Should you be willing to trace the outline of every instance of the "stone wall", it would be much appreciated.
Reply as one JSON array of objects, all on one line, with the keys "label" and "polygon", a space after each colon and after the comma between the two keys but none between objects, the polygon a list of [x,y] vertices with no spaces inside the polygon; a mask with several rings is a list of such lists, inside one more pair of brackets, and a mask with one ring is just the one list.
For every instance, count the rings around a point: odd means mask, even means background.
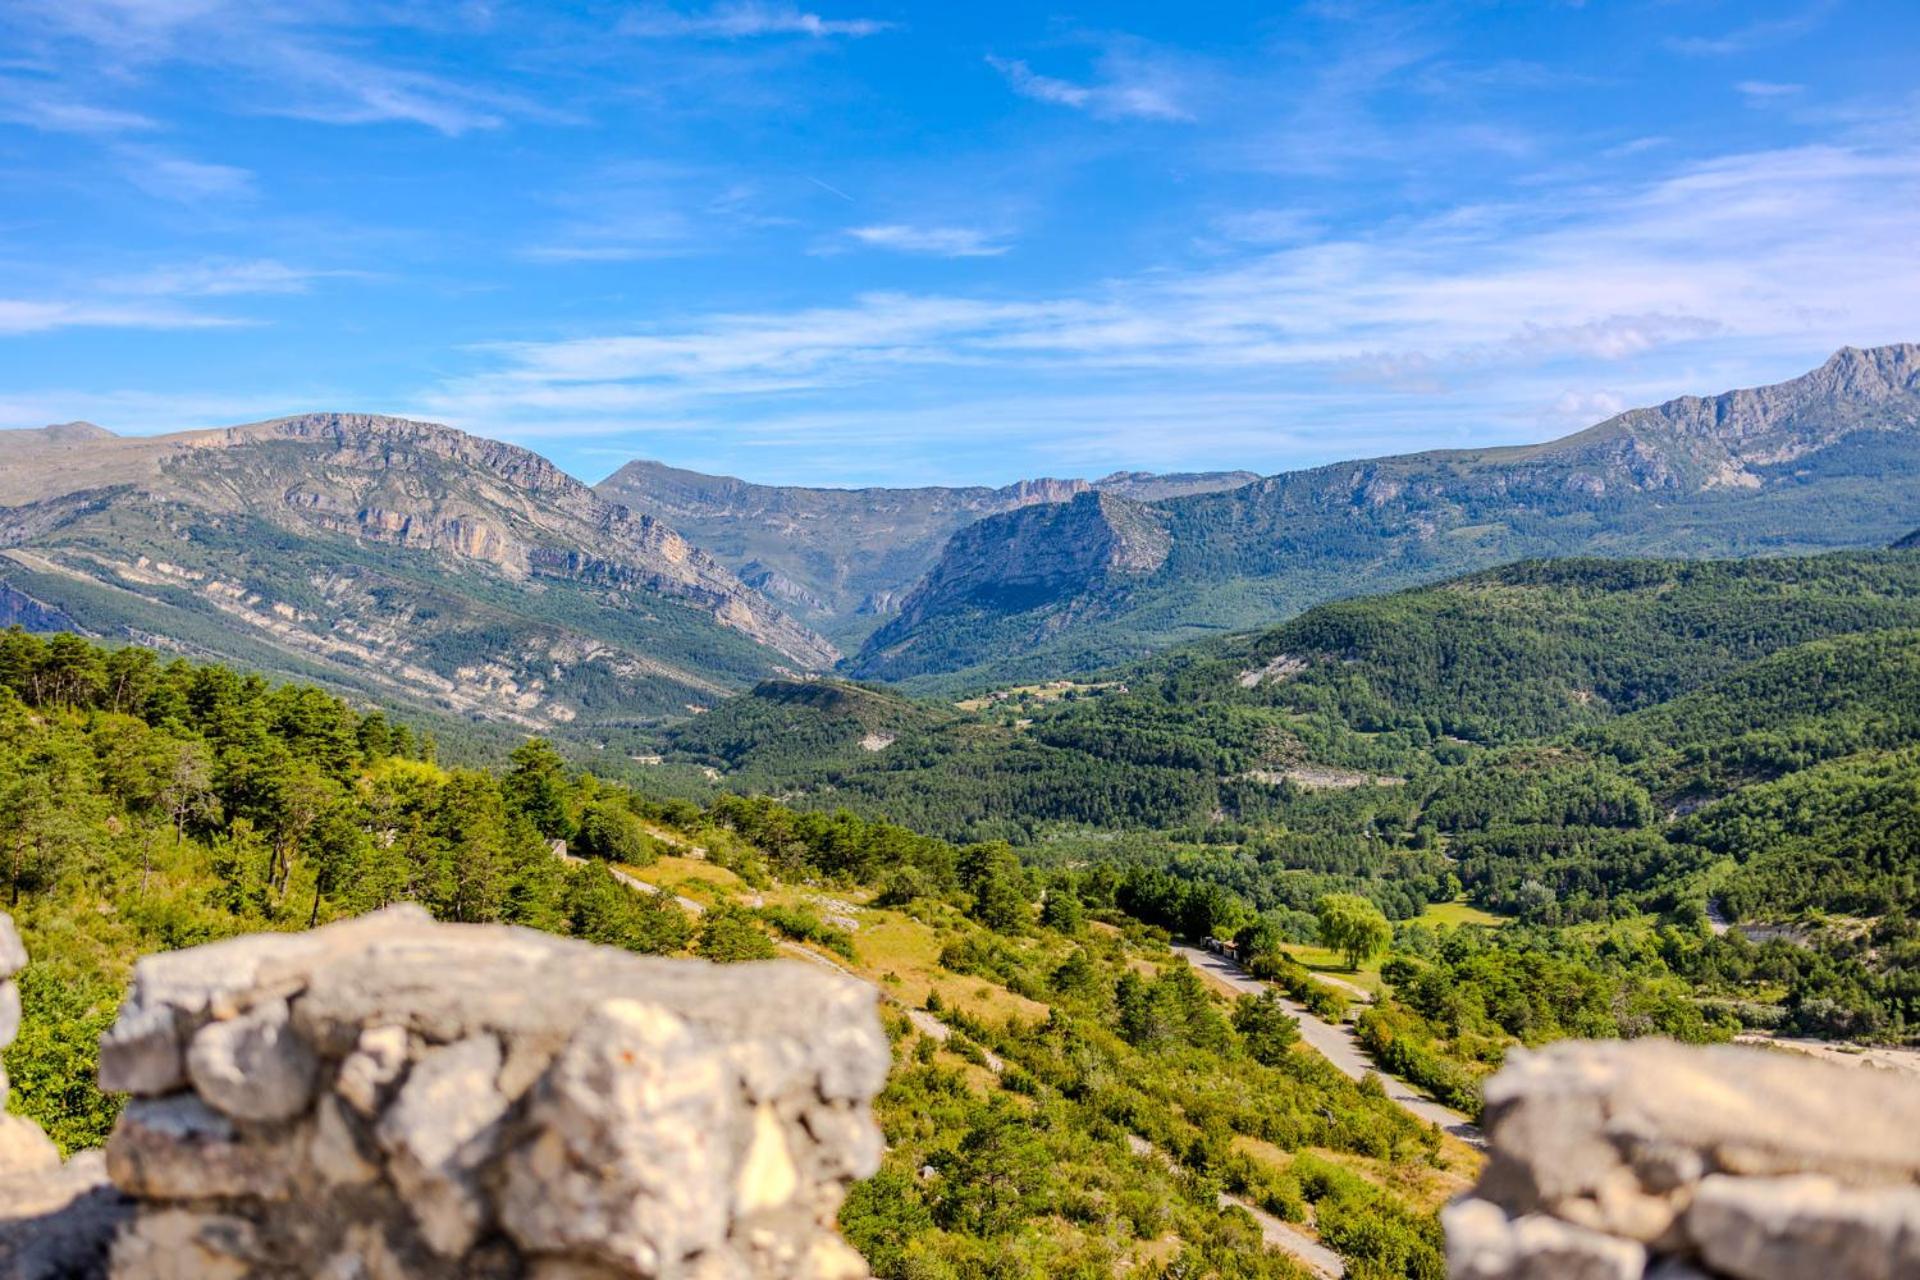
[{"label": "stone wall", "polygon": [[1705,1276],[1752,1280],[1890,1280],[1920,1276],[1920,1081],[1910,1075],[1731,1046],[1696,1048],[1655,1041],[1563,1043],[1515,1057],[1487,1085],[1485,1121],[1491,1158],[1473,1195],[1445,1209],[1449,1273],[1456,1280],[1680,1280]]},{"label": "stone wall", "polygon": [[116,1280],[399,1280],[403,1277],[527,1277],[543,1280],[816,1278],[866,1276],[865,1264],[833,1231],[845,1186],[877,1169],[883,1143],[868,1109],[891,1064],[870,986],[790,962],[732,966],[654,959],[515,928],[435,924],[417,910],[400,908],[308,933],[254,935],[141,960],[120,1019],[101,1043],[101,1086],[132,1095],[105,1151],[105,1172],[125,1206],[104,1271]]}]

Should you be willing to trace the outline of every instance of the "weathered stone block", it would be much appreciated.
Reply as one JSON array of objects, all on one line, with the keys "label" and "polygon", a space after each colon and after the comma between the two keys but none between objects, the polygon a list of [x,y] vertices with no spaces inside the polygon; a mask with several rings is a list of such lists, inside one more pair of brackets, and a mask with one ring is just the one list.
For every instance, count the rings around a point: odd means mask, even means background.
[{"label": "weathered stone block", "polygon": [[1804,1277],[1843,1277],[1847,1280],[1884,1280],[1920,1276],[1920,1187],[1849,1189],[1826,1177],[1811,1174],[1784,1178],[1745,1178],[1716,1175],[1701,1182],[1686,1219],[1687,1233],[1712,1270],[1742,1280],[1800,1280]]},{"label": "weathered stone block", "polygon": [[28,957],[24,944],[10,916],[0,911],[0,980],[10,980],[27,965]]},{"label": "weathered stone block", "polygon": [[239,1120],[260,1121],[289,1120],[305,1111],[311,1099],[318,1062],[314,1054],[292,1031],[288,1006],[284,1000],[271,1000],[237,1017],[207,1024],[195,1035],[187,1055],[188,1075],[196,1093],[213,1108]]},{"label": "weathered stone block", "polygon": [[21,1116],[0,1112],[0,1178],[38,1174],[58,1167],[60,1162],[59,1150],[37,1125]]},{"label": "weathered stone block", "polygon": [[1494,1203],[1472,1198],[1450,1204],[1441,1217],[1447,1234],[1448,1275],[1455,1280],[1640,1280],[1647,1263],[1645,1247],[1538,1214],[1511,1219]]}]

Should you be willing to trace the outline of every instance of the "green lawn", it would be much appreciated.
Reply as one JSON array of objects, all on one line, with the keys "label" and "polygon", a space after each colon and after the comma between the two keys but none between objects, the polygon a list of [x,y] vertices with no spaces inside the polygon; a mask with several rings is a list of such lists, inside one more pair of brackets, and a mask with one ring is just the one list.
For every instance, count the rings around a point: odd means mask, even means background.
[{"label": "green lawn", "polygon": [[1451,902],[1430,904],[1417,919],[1421,923],[1452,926],[1467,925],[1478,925],[1498,927],[1508,923],[1508,919],[1467,903],[1464,897]]}]

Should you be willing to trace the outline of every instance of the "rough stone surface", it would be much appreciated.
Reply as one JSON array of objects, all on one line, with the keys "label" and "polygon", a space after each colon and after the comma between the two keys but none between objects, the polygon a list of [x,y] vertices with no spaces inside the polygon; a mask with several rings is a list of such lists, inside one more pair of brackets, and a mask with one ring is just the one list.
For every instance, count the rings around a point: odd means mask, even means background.
[{"label": "rough stone surface", "polygon": [[891,1063],[871,986],[791,962],[733,966],[645,958],[514,927],[436,925],[414,910],[395,910],[300,935],[260,935],[141,960],[120,1020],[103,1041],[103,1076],[134,1092],[107,1147],[105,1164],[126,1220],[103,1273],[117,1280],[246,1277],[250,1280],[450,1280],[468,1278],[783,1280],[865,1276],[864,1263],[832,1231],[846,1184],[876,1168],[882,1141],[868,1109]]},{"label": "rough stone surface", "polygon": [[289,1008],[284,1000],[272,1000],[238,1017],[208,1024],[195,1035],[187,1056],[188,1076],[195,1090],[210,1106],[235,1119],[260,1121],[285,1120],[302,1113],[312,1096],[317,1060],[311,1051],[291,1032]]},{"label": "rough stone surface", "polygon": [[1639,1280],[1645,1269],[1647,1253],[1643,1246],[1536,1214],[1510,1220],[1498,1207],[1484,1200],[1468,1199],[1450,1206],[1442,1215],[1446,1231],[1449,1275],[1457,1280]]},{"label": "rough stone surface", "polygon": [[24,945],[10,916],[0,911],[0,980],[10,979],[26,966],[28,958]]},{"label": "rough stone surface", "polygon": [[0,1114],[0,1179],[39,1173],[59,1167],[60,1159],[58,1149],[39,1127],[31,1121],[16,1115]]},{"label": "rough stone surface", "polygon": [[0,981],[0,1049],[12,1044],[18,1034],[22,1009],[19,989],[12,980]]},{"label": "rough stone surface", "polygon": [[[1619,1041],[1562,1043],[1534,1053],[1516,1053],[1485,1088],[1489,1162],[1474,1193],[1445,1212],[1451,1272],[1478,1280],[1528,1280],[1535,1276],[1731,1277],[1735,1280],[1883,1280],[1920,1275],[1920,1082],[1908,1075],[1749,1049]],[[1585,1271],[1566,1254],[1544,1271],[1535,1261],[1568,1240],[1617,1259],[1622,1271]]]},{"label": "rough stone surface", "polygon": [[1687,1217],[1687,1232],[1704,1261],[1714,1270],[1744,1280],[1790,1280],[1812,1276],[1843,1276],[1853,1280],[1893,1280],[1920,1275],[1920,1187],[1850,1189],[1817,1174],[1783,1178],[1743,1178],[1715,1175],[1700,1183]]}]

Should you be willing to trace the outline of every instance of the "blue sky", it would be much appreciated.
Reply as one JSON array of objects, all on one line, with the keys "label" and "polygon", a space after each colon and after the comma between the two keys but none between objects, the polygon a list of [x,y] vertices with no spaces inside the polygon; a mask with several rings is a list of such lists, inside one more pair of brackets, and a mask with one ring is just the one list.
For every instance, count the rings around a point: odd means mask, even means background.
[{"label": "blue sky", "polygon": [[1582,3],[1343,4],[719,3],[568,5],[322,0],[9,0],[0,7],[0,426],[86,418],[124,432],[171,431],[328,407],[413,414],[526,444],[591,480],[636,455],[763,480],[815,483],[989,482],[1130,468],[1288,468],[1357,455],[1551,437],[1639,403],[1792,376],[1840,345],[1920,339],[1920,11],[1911,0],[1592,0]]}]

